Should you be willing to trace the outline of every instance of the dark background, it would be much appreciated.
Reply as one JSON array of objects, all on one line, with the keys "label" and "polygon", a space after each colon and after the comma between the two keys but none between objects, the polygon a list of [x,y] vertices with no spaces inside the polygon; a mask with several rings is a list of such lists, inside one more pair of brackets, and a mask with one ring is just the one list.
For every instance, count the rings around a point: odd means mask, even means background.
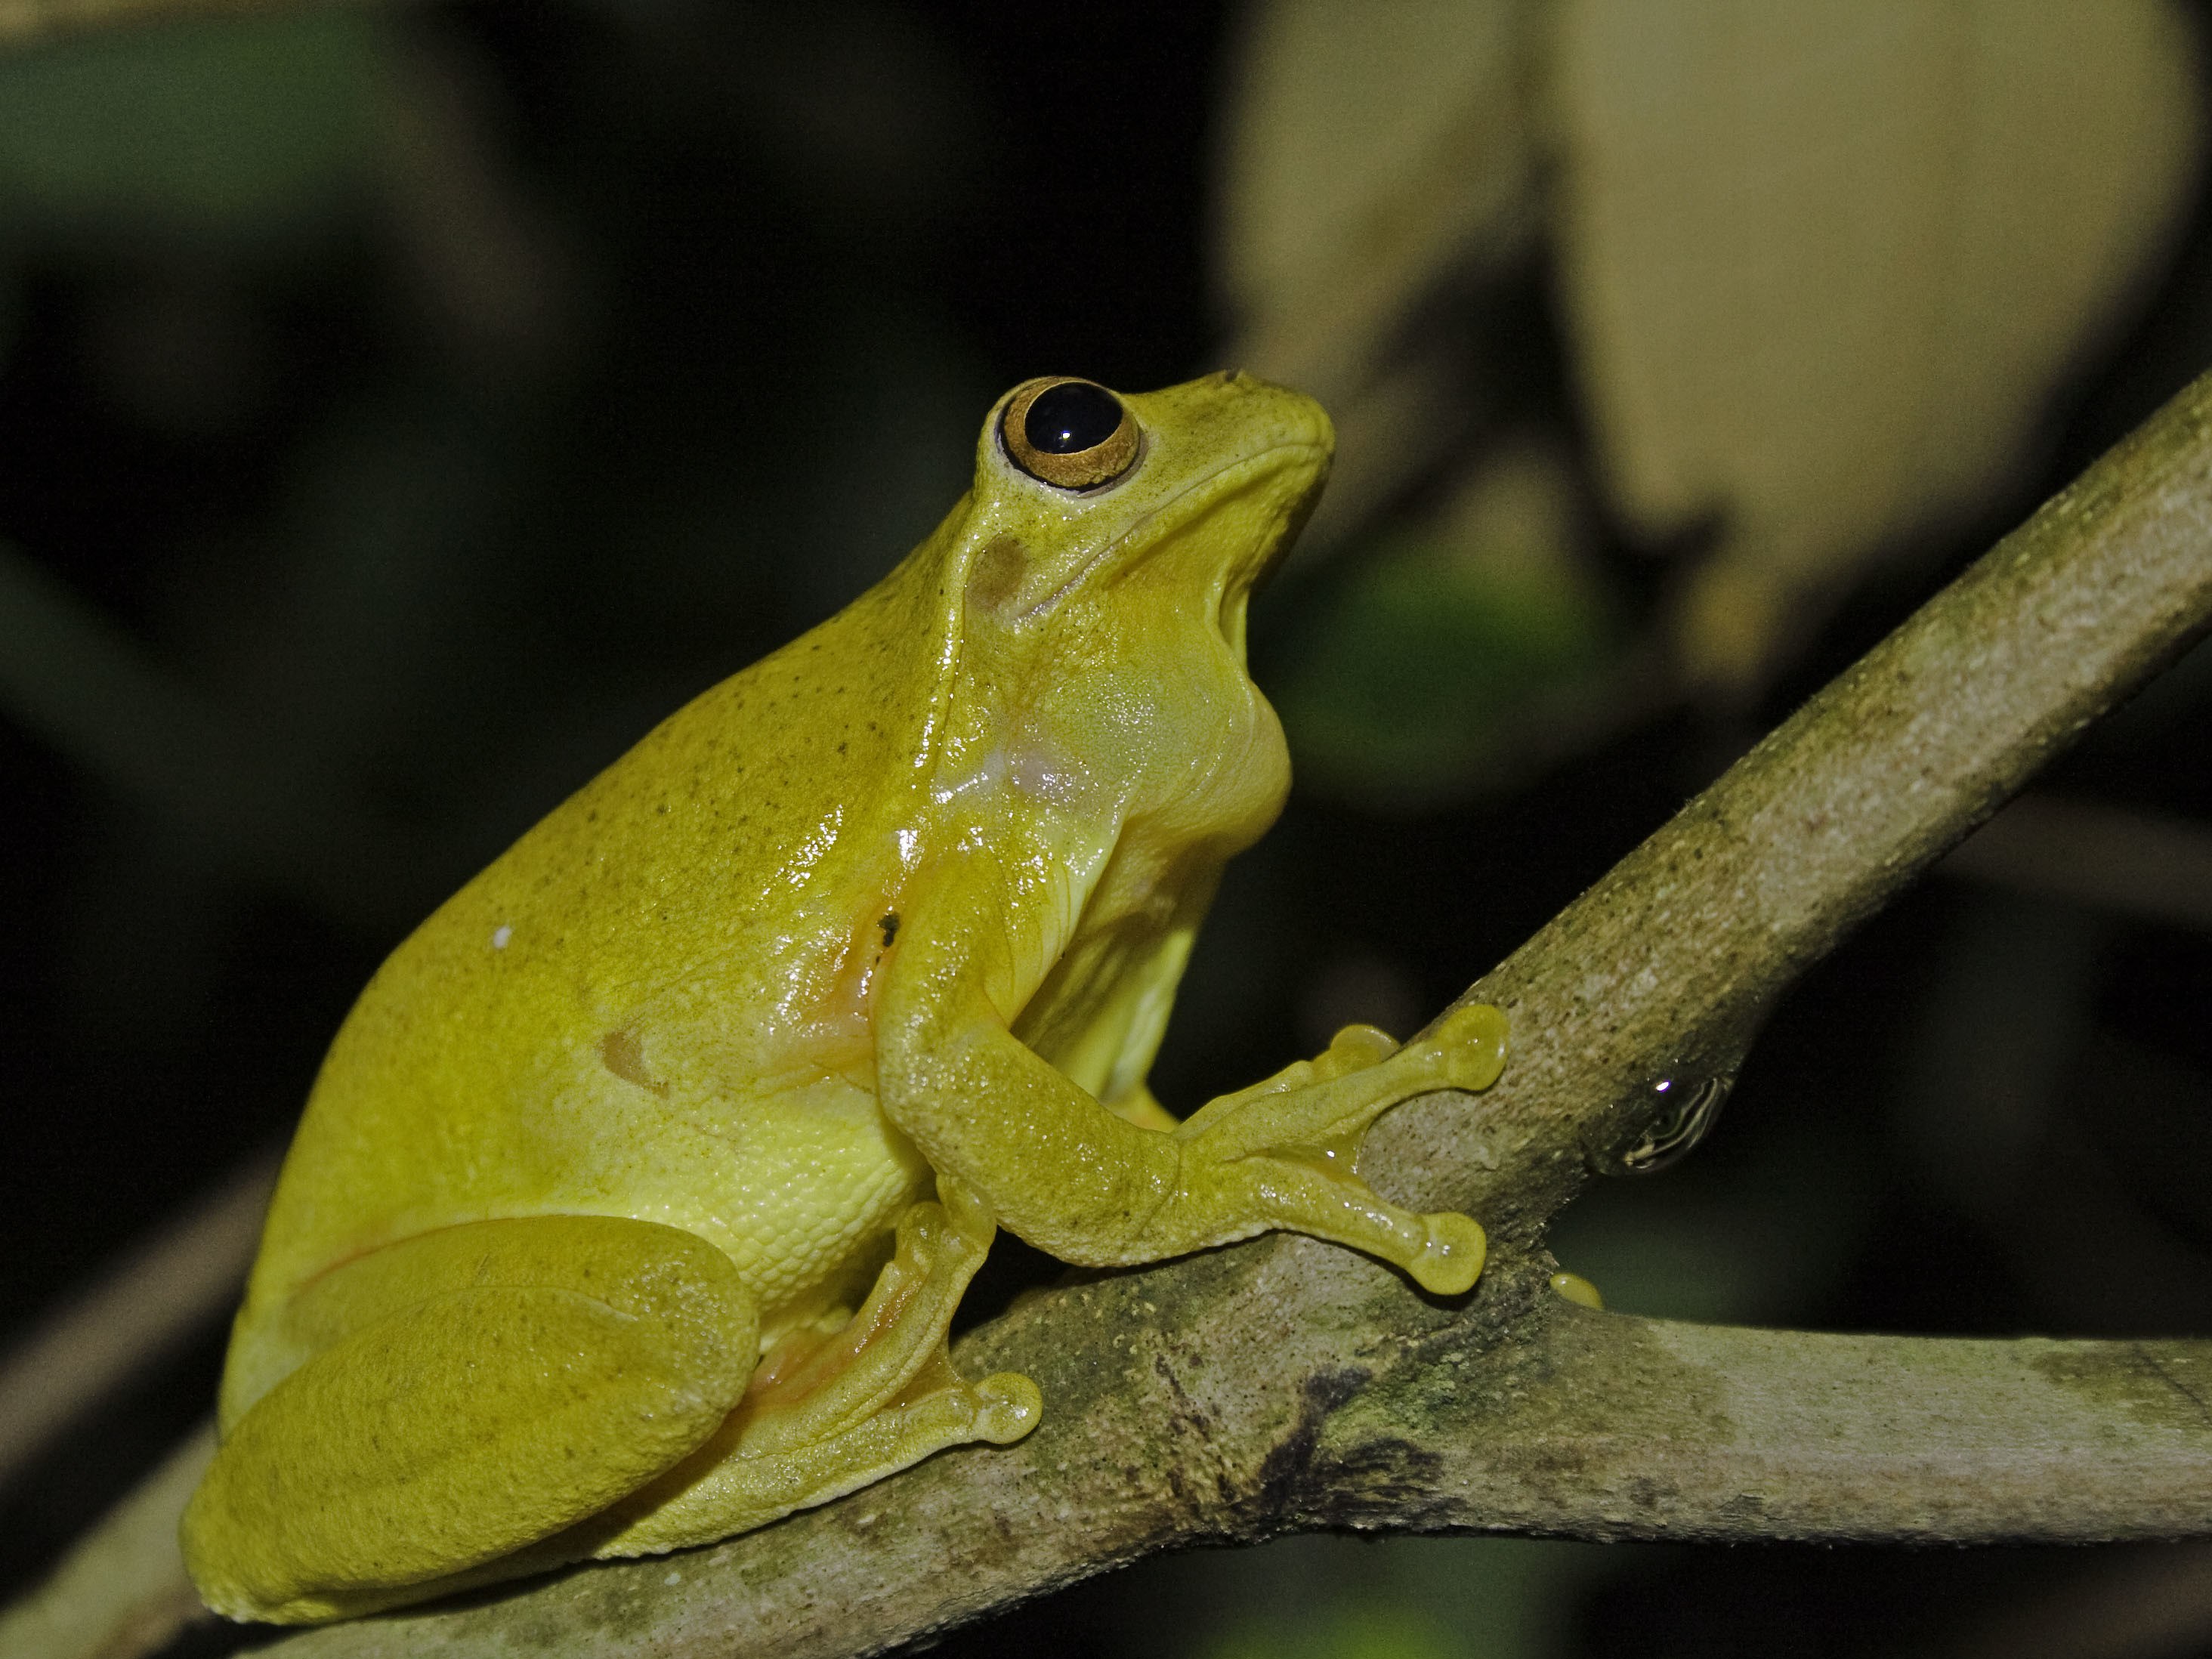
[{"label": "dark background", "polygon": [[[228,175],[84,155],[82,176],[0,199],[0,538],[209,715],[150,760],[118,757],[16,682],[0,713],[1,1315],[20,1332],[185,1200],[287,1130],[331,1032],[385,951],[444,894],[678,702],[839,608],[928,530],[963,487],[976,420],[1000,388],[1043,372],[1146,389],[1216,367],[1231,330],[1208,273],[1211,160],[1230,20],[1224,8],[1220,7],[458,5],[282,20],[264,46],[208,29],[64,44],[89,66],[54,96],[101,122],[106,105],[236,100]],[[1692,1161],[1656,1182],[1603,1184],[1563,1224],[1557,1251],[1630,1310],[1840,1328],[1984,1334],[2206,1334],[2212,1310],[2212,951],[2200,931],[1938,876],[1881,916],[1778,1008],[1719,1129]],[[2139,316],[2056,410],[2033,474],[1945,548],[1856,590],[1748,709],[1671,703],[1500,793],[1469,787],[1417,809],[1305,795],[1230,876],[1155,1080],[1183,1109],[1322,1042],[1339,1016],[1417,1022],[1505,953],[1936,584],[2212,358],[2212,239],[2197,215]],[[946,1652],[1439,1655],[1948,1651],[2031,1596],[2089,1595],[2148,1553],[1656,1548],[1466,1540],[1297,1543],[1136,1570],[948,1641]],[[214,1329],[88,1412],[0,1495],[0,1572],[20,1589],[208,1408],[221,1345]],[[2059,766],[2054,788],[2183,820],[2212,815],[2205,736],[2212,668],[2202,653]],[[1540,252],[1492,294],[1532,405],[1580,422]],[[1273,642],[1324,629],[1346,580],[1324,571],[1266,594],[1253,629],[1258,678],[1283,672]],[[1617,533],[1596,554],[1630,608],[1657,603],[1650,564]],[[1993,1090],[2024,1130],[1990,1150],[1958,1105]],[[2109,1651],[2212,1651],[2212,1614],[2187,1638]],[[1010,1249],[995,1293],[1042,1267]],[[53,699],[92,696],[58,669]]]}]

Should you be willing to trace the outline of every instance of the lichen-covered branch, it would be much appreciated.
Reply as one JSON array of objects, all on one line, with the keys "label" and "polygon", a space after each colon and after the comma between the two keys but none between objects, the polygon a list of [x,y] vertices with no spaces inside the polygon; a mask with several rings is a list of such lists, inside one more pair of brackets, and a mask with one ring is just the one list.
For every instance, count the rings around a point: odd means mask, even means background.
[{"label": "lichen-covered branch", "polygon": [[963,1450],[764,1530],[678,1557],[586,1569],[476,1603],[311,1631],[277,1644],[287,1657],[545,1652],[822,1656],[872,1652],[1166,1547],[1316,1527],[1510,1529],[1592,1537],[2074,1540],[2212,1533],[2212,1344],[1991,1343],[1709,1330],[1579,1311],[1547,1291],[1540,1230],[1588,1175],[1640,1136],[1662,1103],[1650,1084],[1725,1073],[1790,980],[1987,815],[2068,741],[2202,634],[2212,612],[2212,380],[2191,388],[1808,706],[1474,989],[1512,1013],[1516,1057],[1490,1094],[1418,1102],[1383,1120],[1364,1167],[1402,1200],[1470,1206],[1492,1229],[1500,1254],[1471,1298],[1440,1304],[1366,1259],[1303,1238],[1280,1238],[1060,1289],[969,1337],[955,1357],[970,1373],[1009,1367],[1036,1376],[1048,1406],[1044,1425],[1015,1448]]},{"label": "lichen-covered branch", "polygon": [[[1467,1527],[1609,1538],[1971,1542],[2163,1538],[2212,1530],[2212,1342],[1934,1340],[1719,1328],[1592,1313],[1569,1306],[1516,1355],[1498,1392],[1454,1390],[1416,1372],[1368,1391],[1332,1419],[1319,1455],[1388,1465],[1391,1447],[1406,1447],[1403,1474],[1382,1492],[1383,1525],[1427,1530]],[[1328,1481],[1323,1522],[1358,1522],[1360,1481]]]}]

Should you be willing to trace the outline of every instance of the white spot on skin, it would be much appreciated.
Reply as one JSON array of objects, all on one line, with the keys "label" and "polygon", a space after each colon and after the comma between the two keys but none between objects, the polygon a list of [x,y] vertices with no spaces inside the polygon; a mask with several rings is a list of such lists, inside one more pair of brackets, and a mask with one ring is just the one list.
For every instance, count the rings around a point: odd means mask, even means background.
[{"label": "white spot on skin", "polygon": [[1002,749],[995,747],[986,753],[980,763],[968,775],[948,783],[939,783],[932,788],[933,799],[939,805],[946,805],[963,796],[980,792],[994,794],[1003,786],[1006,776],[1006,756]]},{"label": "white spot on skin", "polygon": [[493,949],[502,951],[507,948],[512,939],[513,931],[511,925],[502,924],[493,932],[490,941]]},{"label": "white spot on skin", "polygon": [[1015,786],[1028,794],[1056,805],[1079,809],[1084,803],[1088,780],[1081,768],[1066,764],[1054,751],[1041,744],[1018,748],[1010,757],[1008,772]]}]

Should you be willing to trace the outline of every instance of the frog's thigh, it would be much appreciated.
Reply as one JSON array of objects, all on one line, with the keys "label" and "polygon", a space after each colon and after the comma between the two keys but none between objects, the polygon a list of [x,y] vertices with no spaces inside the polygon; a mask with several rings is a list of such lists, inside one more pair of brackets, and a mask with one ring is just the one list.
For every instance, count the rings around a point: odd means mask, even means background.
[{"label": "frog's thigh", "polygon": [[784,1364],[772,1353],[742,1405],[705,1444],[654,1485],[578,1529],[598,1556],[636,1555],[708,1542],[854,1491],[951,1446],[978,1441],[1006,1443],[1026,1435],[1042,1413],[1038,1391],[1027,1378],[1007,1372],[969,1383],[952,1370],[946,1350],[946,1331],[959,1298],[988,1250],[993,1225],[971,1202],[951,1194],[948,1205],[917,1203],[900,1219],[895,1251],[863,1307],[845,1329]]},{"label": "frog's thigh", "polygon": [[346,1331],[280,1382],[236,1422],[184,1517],[183,1540],[191,1573],[211,1606],[233,1616],[297,1622],[360,1613],[423,1594],[418,1587],[503,1556],[601,1510],[670,1468],[712,1432],[741,1395],[757,1355],[756,1310],[726,1255],[681,1229],[614,1218],[561,1216],[475,1223],[441,1230],[366,1255],[326,1275],[299,1298],[293,1326],[308,1341]]}]

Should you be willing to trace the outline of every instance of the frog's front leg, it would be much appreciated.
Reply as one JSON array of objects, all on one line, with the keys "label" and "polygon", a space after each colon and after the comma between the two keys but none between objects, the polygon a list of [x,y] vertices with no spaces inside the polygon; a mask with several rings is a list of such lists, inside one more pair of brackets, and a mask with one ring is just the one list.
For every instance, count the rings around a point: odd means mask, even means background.
[{"label": "frog's front leg", "polygon": [[772,1348],[738,1407],[704,1444],[659,1480],[550,1545],[547,1560],[637,1555],[712,1541],[855,1490],[952,1445],[982,1441],[1005,1444],[1024,1436],[1041,1416],[1041,1396],[1029,1378],[1006,1372],[967,1383],[952,1370],[945,1347],[948,1326],[963,1291],[982,1261],[995,1231],[985,1211],[953,1183],[946,1183],[944,1203],[916,1202],[900,1218],[893,1255],[862,1308],[841,1331]]},{"label": "frog's front leg", "polygon": [[650,1482],[712,1434],[738,1401],[757,1360],[757,1311],[730,1258],[700,1237],[674,1227],[619,1218],[559,1214],[455,1224],[371,1251],[321,1275],[288,1304],[281,1334],[309,1356],[230,1424],[216,1459],[183,1517],[186,1564],[209,1605],[231,1616],[295,1624],[347,1616],[547,1565],[514,1554]]},{"label": "frog's front leg", "polygon": [[1453,1012],[1429,1039],[1399,1048],[1373,1028],[1349,1028],[1325,1055],[1207,1105],[1170,1134],[1141,1127],[1111,1114],[1014,1037],[988,991],[991,964],[975,943],[981,930],[961,925],[975,909],[959,905],[912,917],[878,1018],[879,1099],[936,1169],[973,1187],[1011,1231],[1062,1259],[1096,1267],[1147,1261],[1279,1229],[1308,1233],[1364,1249],[1404,1268],[1427,1290],[1451,1295],[1471,1288],[1483,1265],[1484,1234],[1470,1218],[1453,1212],[1418,1214],[1382,1200],[1352,1170],[1360,1139],[1376,1116],[1395,1103],[1441,1088],[1486,1088],[1503,1067],[1506,1024],[1498,1010],[1476,1004]]}]

